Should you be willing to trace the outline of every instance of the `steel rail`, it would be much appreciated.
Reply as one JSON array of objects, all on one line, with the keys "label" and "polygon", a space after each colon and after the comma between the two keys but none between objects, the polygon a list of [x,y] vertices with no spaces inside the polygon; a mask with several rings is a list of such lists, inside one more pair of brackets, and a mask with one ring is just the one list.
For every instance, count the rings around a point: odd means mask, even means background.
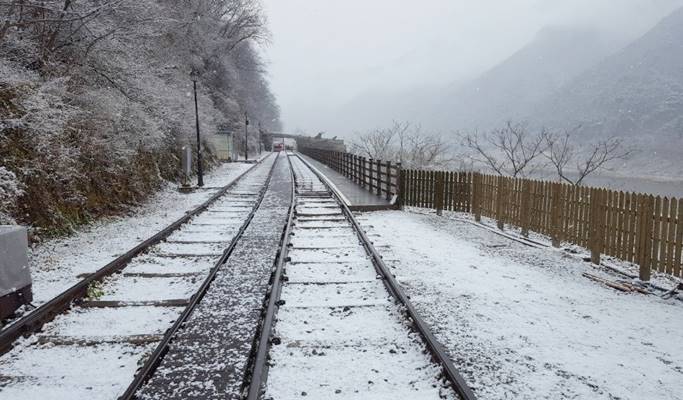
[{"label": "steel rail", "polygon": [[381,256],[367,236],[354,216],[347,204],[343,202],[337,190],[330,184],[322,173],[310,165],[307,160],[297,155],[302,162],[316,175],[340,204],[344,214],[351,223],[378,272],[382,277],[385,285],[393,296],[404,306],[408,315],[412,320],[414,326],[425,342],[430,352],[442,367],[446,377],[458,395],[464,400],[476,400],[475,396],[448,356],[443,347],[432,333],[427,323],[423,321],[396,279],[384,262]]},{"label": "steel rail", "polygon": [[183,225],[205,210],[224,195],[246,175],[268,157],[265,157],[242,173],[200,205],[152,236],[98,270],[84,278],[74,285],[28,314],[16,321],[0,332],[0,357],[12,349],[14,343],[19,337],[29,335],[39,330],[43,325],[70,308],[72,303],[85,297],[89,286],[93,283],[124,269],[130,261],[150,247],[159,243],[164,240]]},{"label": "steel rail", "polygon": [[119,400],[127,400],[136,399],[136,393],[152,376],[168,351],[171,341],[180,328],[189,318],[210,287],[216,276],[220,268],[227,262],[260,206],[269,186],[275,167],[279,161],[277,157],[269,172],[268,176],[264,185],[259,192],[257,200],[249,214],[232,240],[230,244],[219,259],[214,265],[200,287],[191,298],[189,303],[175,322],[165,333],[161,341],[136,374],[134,379],[123,394],[119,398]]},{"label": "steel rail", "polygon": [[275,320],[275,316],[279,303],[282,286],[282,278],[285,261],[286,262],[294,216],[296,193],[296,184],[290,157],[285,150],[285,155],[290,166],[291,188],[291,196],[287,222],[284,227],[272,277],[271,287],[266,296],[266,304],[263,321],[257,333],[257,339],[251,360],[251,365],[245,378],[243,392],[246,390],[246,400],[259,400],[267,378],[267,361],[270,348],[272,331]]}]

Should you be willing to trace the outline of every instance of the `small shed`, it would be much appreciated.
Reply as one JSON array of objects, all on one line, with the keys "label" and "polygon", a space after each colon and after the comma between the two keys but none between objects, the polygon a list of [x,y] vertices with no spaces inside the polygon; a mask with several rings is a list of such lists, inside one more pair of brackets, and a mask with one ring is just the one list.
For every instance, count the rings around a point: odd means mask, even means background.
[{"label": "small shed", "polygon": [[221,127],[223,128],[219,128],[217,132],[209,137],[208,140],[214,151],[219,160],[226,161],[233,161],[234,147],[234,140],[233,133],[231,130]]}]

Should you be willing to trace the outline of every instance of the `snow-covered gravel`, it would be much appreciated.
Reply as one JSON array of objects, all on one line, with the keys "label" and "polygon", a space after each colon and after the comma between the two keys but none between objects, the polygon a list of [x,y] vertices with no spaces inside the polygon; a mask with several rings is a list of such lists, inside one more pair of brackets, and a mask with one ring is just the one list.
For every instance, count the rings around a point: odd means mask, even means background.
[{"label": "snow-covered gravel", "polygon": [[465,222],[424,213],[388,211],[362,214],[360,218],[365,229],[376,237],[375,242],[385,259],[401,260],[388,262],[422,316],[430,325],[480,399],[683,399],[683,302],[638,294],[624,294],[582,277],[581,272],[606,275],[582,261],[559,250],[531,248]]},{"label": "snow-covered gravel", "polygon": [[84,227],[71,236],[45,241],[34,246],[30,252],[30,265],[33,282],[34,304],[39,305],[49,300],[79,281],[78,275],[93,272],[100,268],[165,227],[208,199],[222,187],[228,184],[253,165],[244,163],[227,163],[220,166],[206,176],[204,189],[188,194],[178,193],[176,185],[170,185],[150,198],[148,202],[129,216],[106,219]]},{"label": "snow-covered gravel", "polygon": [[239,399],[247,368],[250,354],[261,316],[262,307],[281,240],[282,231],[287,219],[291,198],[291,183],[289,165],[285,157],[281,153],[268,188],[261,204],[227,262],[218,271],[208,290],[189,318],[175,334],[166,354],[152,377],[137,393],[139,399],[181,400],[192,399]]}]

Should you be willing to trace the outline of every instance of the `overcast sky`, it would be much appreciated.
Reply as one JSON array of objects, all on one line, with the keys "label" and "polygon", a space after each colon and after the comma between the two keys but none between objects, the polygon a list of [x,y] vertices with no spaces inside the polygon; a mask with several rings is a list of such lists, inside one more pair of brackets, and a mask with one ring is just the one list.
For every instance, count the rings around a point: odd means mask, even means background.
[{"label": "overcast sky", "polygon": [[645,32],[664,16],[683,4],[682,0],[373,0],[263,0],[272,34],[272,43],[264,49],[272,87],[281,108],[285,130],[290,133],[299,128],[311,133],[326,130],[326,121],[333,120],[339,107],[360,94],[377,89],[396,89],[443,85],[473,77],[501,61],[529,42],[543,26],[589,26],[633,38]]}]

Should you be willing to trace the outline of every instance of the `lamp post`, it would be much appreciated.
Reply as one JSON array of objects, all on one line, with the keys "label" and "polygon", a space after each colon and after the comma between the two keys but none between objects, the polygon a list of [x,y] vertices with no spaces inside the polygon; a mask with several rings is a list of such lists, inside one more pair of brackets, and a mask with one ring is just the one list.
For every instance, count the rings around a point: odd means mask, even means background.
[{"label": "lamp post", "polygon": [[198,75],[197,71],[193,69],[190,75],[193,82],[194,96],[194,100],[196,123],[197,151],[197,163],[198,187],[204,187],[203,177],[202,156],[201,145],[200,132],[198,111],[197,90],[197,81]]},{"label": "lamp post", "polygon": [[248,129],[249,121],[247,112],[245,110],[245,161],[249,160],[248,159]]}]

